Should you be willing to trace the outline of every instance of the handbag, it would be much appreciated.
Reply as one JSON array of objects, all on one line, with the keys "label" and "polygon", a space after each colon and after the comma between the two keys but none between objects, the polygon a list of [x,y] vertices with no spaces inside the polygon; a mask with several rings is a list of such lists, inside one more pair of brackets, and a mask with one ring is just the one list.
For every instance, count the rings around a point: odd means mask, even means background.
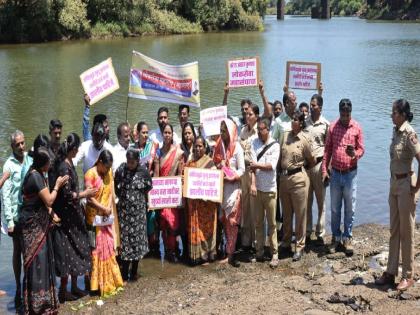
[{"label": "handbag", "polygon": [[108,215],[110,216],[105,216],[95,215],[94,221],[93,222],[93,226],[105,226],[112,225],[114,222],[114,215],[112,214]]}]

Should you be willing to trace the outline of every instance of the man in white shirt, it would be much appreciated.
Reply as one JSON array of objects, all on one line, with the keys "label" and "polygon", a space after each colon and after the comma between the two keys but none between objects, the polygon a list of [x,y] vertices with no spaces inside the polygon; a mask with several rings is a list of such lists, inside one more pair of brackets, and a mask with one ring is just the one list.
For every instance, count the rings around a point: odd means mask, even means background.
[{"label": "man in white shirt", "polygon": [[130,128],[129,123],[125,122],[118,125],[117,132],[118,143],[114,146],[113,159],[113,168],[115,165],[115,168],[114,173],[119,166],[127,161],[126,157],[126,153],[128,148],[130,144]]},{"label": "man in white shirt", "polygon": [[[157,118],[158,128],[151,131],[149,137],[154,143],[158,143],[159,144],[159,148],[162,148],[163,144],[163,129],[165,125],[169,123],[169,109],[166,107],[160,107],[157,114]],[[176,133],[174,131],[173,136],[174,145],[175,144],[179,144],[181,143],[180,139]]]},{"label": "man in white shirt", "polygon": [[255,196],[256,228],[256,247],[257,261],[264,261],[264,219],[267,218],[269,236],[272,259],[270,263],[270,267],[274,268],[278,266],[278,247],[277,240],[276,217],[277,189],[277,184],[276,169],[280,153],[280,146],[275,140],[270,137],[270,121],[265,118],[258,121],[257,131],[259,136],[252,141],[251,150],[251,157],[250,168],[252,172],[251,179],[251,195]]},{"label": "man in white shirt", "polygon": [[[88,140],[82,143],[79,148],[78,152],[76,156],[73,160],[73,163],[75,166],[82,161],[83,163],[82,169],[84,174],[91,168],[94,166],[101,152],[106,149],[113,153],[113,146],[106,141],[106,135],[105,130],[102,123],[96,123],[93,128],[92,140]],[[113,170],[115,170],[114,163],[113,165]]]}]

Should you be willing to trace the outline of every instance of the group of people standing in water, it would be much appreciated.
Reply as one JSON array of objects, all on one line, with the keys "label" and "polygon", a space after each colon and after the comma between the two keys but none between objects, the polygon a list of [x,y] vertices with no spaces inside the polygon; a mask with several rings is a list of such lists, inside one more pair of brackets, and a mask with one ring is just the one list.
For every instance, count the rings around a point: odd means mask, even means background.
[{"label": "group of people standing in water", "polygon": [[[139,121],[133,128],[126,122],[119,124],[117,130],[118,144],[110,145],[108,116],[101,114],[95,116],[90,130],[90,100],[86,95],[83,119],[83,143],[76,133],[71,133],[62,141],[61,135],[63,126],[59,120],[51,120],[48,135],[40,134],[34,141],[32,148],[27,153],[24,134],[18,130],[10,135],[12,153],[3,166],[2,187],[2,225],[13,241],[13,266],[16,282],[15,306],[26,314],[55,314],[60,304],[93,293],[105,296],[123,286],[125,281],[137,281],[139,261],[146,255],[156,256],[174,263],[180,260],[193,265],[210,263],[218,260],[236,267],[240,265],[237,255],[239,249],[252,262],[269,262],[270,267],[277,268],[280,253],[300,261],[308,243],[327,247],[331,253],[340,250],[351,256],[354,250],[352,229],[355,215],[358,162],[364,154],[363,128],[352,118],[352,101],[343,98],[338,104],[339,118],[330,124],[323,116],[322,83],[318,92],[311,97],[310,102],[297,105],[295,93],[284,86],[283,101],[267,102],[262,80],[259,87],[264,110],[260,115],[260,107],[248,99],[241,100],[241,117],[230,116],[221,122],[219,136],[206,137],[201,126],[194,126],[190,119],[190,108],[184,104],[178,107],[178,124],[172,125],[169,120],[169,109],[161,106],[157,113],[158,129],[150,130],[147,122]],[[413,284],[415,206],[420,186],[420,181],[413,172],[411,164],[414,157],[420,162],[420,148],[415,131],[409,124],[413,117],[408,101],[401,99],[392,104],[392,120],[395,126],[391,148],[391,184],[389,201],[391,212],[390,256],[387,271],[376,281],[378,285],[393,283],[398,272],[399,253],[401,249],[403,267],[399,290],[405,290]],[[182,207],[148,211],[147,193],[152,189],[152,177],[183,176],[184,167],[222,170],[224,175],[222,203],[185,198]],[[332,242],[324,245],[325,229],[325,194],[330,186]],[[76,168],[82,166],[84,184],[80,187]],[[228,105],[229,87],[225,85],[223,105]],[[77,277],[84,277],[85,289],[78,288]],[[313,220],[312,209],[316,199],[317,221]],[[58,294],[55,289],[56,276],[61,278]],[[160,238],[165,249],[161,253]],[[22,260],[24,275],[21,282]],[[343,230],[341,217],[343,207]]]}]

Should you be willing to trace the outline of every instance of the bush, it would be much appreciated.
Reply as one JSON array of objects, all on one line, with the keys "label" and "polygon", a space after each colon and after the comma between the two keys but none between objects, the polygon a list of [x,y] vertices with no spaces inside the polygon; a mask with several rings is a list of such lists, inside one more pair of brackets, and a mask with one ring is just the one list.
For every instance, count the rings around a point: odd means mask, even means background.
[{"label": "bush", "polygon": [[178,16],[174,12],[163,10],[152,10],[151,21],[154,26],[156,32],[164,34],[174,34],[193,33],[197,33],[202,32],[202,28],[201,28],[200,24],[190,22],[183,18]]},{"label": "bush", "polygon": [[64,5],[59,14],[59,18],[58,20],[60,25],[63,29],[63,33],[68,33],[74,36],[80,36],[87,33],[90,29],[90,25],[87,19],[87,15],[86,4],[79,0],[64,0]]}]

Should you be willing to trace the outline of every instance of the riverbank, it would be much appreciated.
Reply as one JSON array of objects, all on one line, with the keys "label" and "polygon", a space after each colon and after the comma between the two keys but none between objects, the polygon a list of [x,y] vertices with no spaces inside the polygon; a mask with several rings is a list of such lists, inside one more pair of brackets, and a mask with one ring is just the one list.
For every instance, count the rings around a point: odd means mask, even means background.
[{"label": "riverbank", "polygon": [[184,1],[176,2],[144,0],[133,1],[101,0],[67,0],[56,2],[39,3],[39,1],[24,3],[13,1],[0,0],[0,43],[20,43],[54,41],[73,39],[91,39],[140,36],[144,35],[183,34],[199,33],[215,30],[233,30],[254,31],[263,30],[263,17],[265,13],[265,0],[256,0],[251,4],[246,1],[230,0],[215,3],[199,2],[184,3]]},{"label": "riverbank", "polygon": [[[420,282],[402,295],[397,293],[394,288],[373,286],[374,276],[381,274],[386,265],[389,231],[387,227],[381,225],[367,224],[354,228],[355,253],[354,257],[347,257],[341,252],[334,254],[327,254],[324,247],[309,246],[309,252],[305,254],[300,262],[293,263],[290,258],[282,258],[279,267],[275,270],[270,270],[268,263],[242,263],[238,269],[227,265],[213,264],[191,268],[180,265],[161,265],[160,261],[147,259],[142,262],[142,277],[135,283],[128,283],[124,290],[117,295],[103,300],[104,304],[100,307],[94,298],[83,299],[82,303],[87,304],[79,309],[77,314],[254,314],[346,314],[358,311],[379,314],[406,314],[420,312]],[[420,223],[415,231],[416,281],[420,275]],[[59,312],[63,314],[74,314],[80,305],[80,301],[66,304]]]}]

